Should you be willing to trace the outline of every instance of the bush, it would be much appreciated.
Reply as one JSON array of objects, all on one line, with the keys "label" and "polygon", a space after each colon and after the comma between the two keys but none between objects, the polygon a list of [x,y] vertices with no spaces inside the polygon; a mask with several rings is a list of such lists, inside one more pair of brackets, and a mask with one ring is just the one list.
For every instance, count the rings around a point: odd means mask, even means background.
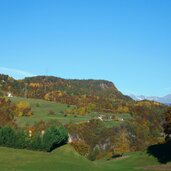
[{"label": "bush", "polygon": [[88,155],[90,150],[88,145],[83,141],[82,140],[78,140],[78,141],[71,142],[71,144],[74,148],[80,155],[87,156]]},{"label": "bush", "polygon": [[38,103],[36,103],[36,107],[40,107],[40,104]]},{"label": "bush", "polygon": [[48,115],[55,115],[55,112],[53,110],[49,110],[48,113]]},{"label": "bush", "polygon": [[64,117],[67,117],[69,115],[65,114],[64,113]]},{"label": "bush", "polygon": [[98,147],[97,146],[94,150],[93,148],[93,152],[92,150],[87,157],[88,159],[92,161],[96,160],[96,158],[100,153],[100,151]]}]

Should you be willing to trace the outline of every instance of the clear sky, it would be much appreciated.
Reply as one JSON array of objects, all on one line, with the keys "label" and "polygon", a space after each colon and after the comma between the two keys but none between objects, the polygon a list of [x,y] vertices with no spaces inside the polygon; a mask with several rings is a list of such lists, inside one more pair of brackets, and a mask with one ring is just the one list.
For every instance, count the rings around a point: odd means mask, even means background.
[{"label": "clear sky", "polygon": [[6,73],[18,78],[31,75],[52,75],[65,78],[73,78],[86,79],[90,78],[97,79],[103,79],[112,81],[121,92],[128,94],[132,93],[137,94],[162,96],[171,93],[171,0],[45,0],[0,0],[0,72]]}]

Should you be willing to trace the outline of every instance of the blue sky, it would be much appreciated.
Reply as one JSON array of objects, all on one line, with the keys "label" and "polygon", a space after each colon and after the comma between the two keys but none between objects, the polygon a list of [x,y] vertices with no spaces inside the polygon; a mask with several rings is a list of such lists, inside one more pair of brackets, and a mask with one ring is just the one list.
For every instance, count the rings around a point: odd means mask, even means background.
[{"label": "blue sky", "polygon": [[171,0],[87,0],[83,1],[77,0],[10,0],[0,1],[0,72],[12,75],[16,78],[23,78],[24,76],[39,75],[52,75],[60,77],[86,79],[90,78],[97,79],[103,79],[112,81],[121,92],[128,94],[132,93],[137,94],[162,96],[171,92],[171,81],[170,77],[171,71]]}]

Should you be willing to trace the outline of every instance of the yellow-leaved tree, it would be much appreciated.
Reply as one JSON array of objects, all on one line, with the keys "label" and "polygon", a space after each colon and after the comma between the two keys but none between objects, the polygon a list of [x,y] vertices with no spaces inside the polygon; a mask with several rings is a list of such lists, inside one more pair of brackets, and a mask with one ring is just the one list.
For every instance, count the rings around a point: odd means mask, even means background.
[{"label": "yellow-leaved tree", "polygon": [[31,116],[33,114],[31,110],[31,107],[29,103],[25,101],[21,101],[16,104],[16,108],[15,112],[16,110],[16,115],[19,116]]},{"label": "yellow-leaved tree", "polygon": [[125,153],[130,151],[130,142],[128,137],[128,133],[127,133],[126,129],[121,129],[116,137],[115,142],[114,153],[118,155],[123,155]]}]

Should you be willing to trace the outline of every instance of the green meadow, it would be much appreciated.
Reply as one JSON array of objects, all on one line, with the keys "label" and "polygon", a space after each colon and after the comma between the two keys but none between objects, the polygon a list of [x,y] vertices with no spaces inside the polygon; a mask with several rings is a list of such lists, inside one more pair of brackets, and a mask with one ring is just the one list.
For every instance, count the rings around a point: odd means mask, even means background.
[{"label": "green meadow", "polygon": [[127,156],[119,159],[113,159],[109,161],[105,159],[100,160],[94,162],[90,161],[76,153],[70,145],[65,145],[50,153],[44,152],[38,152],[25,150],[13,149],[4,147],[0,147],[0,156],[1,154],[0,161],[0,170],[5,171],[61,171],[115,171],[143,171],[145,166],[159,165],[159,164],[156,159],[151,156],[150,156],[144,152],[140,152],[130,153],[126,155]]},{"label": "green meadow", "polygon": [[[88,116],[80,116],[76,117],[72,116],[64,116],[64,111],[69,108],[71,108],[74,106],[70,106],[63,104],[57,103],[43,100],[27,98],[17,97],[13,97],[9,99],[15,103],[19,102],[20,101],[27,101],[30,105],[32,109],[33,115],[29,117],[26,116],[18,117],[16,119],[17,124],[22,126],[27,125],[31,125],[42,120],[44,121],[55,120],[56,120],[64,124],[69,123],[75,123],[88,120],[91,118]],[[54,113],[51,113],[52,112]]]},{"label": "green meadow", "polygon": [[[27,101],[30,105],[32,109],[33,113],[33,115],[28,117],[29,116],[16,117],[16,121],[18,125],[23,126],[28,125],[32,125],[36,122],[43,120],[43,121],[56,120],[64,124],[69,123],[78,123],[87,121],[93,118],[98,118],[96,117],[102,114],[100,113],[91,113],[87,115],[83,116],[76,115],[78,116],[74,117],[76,116],[65,116],[65,110],[69,108],[73,108],[75,106],[69,106],[65,104],[62,104],[54,102],[44,100],[28,98],[18,97],[14,97],[10,98],[10,100],[15,103],[22,101]],[[106,126],[116,126],[123,122],[120,121],[105,121]],[[125,120],[129,119],[132,117],[128,114],[117,114],[116,116]]]}]

